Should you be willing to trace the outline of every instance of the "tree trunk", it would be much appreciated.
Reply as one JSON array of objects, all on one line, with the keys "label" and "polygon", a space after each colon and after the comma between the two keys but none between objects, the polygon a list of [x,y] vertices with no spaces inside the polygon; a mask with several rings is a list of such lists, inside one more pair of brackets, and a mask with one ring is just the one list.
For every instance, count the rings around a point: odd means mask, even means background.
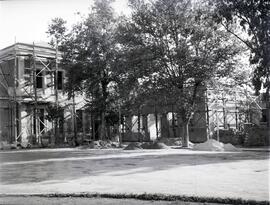
[{"label": "tree trunk", "polygon": [[103,140],[106,138],[106,125],[105,118],[105,114],[103,111],[101,114],[101,124],[100,135],[100,139]]},{"label": "tree trunk", "polygon": [[138,139],[141,143],[142,142],[141,135],[141,123],[140,119],[141,119],[140,109],[138,109],[138,116],[137,121],[138,125],[137,129],[138,135]]},{"label": "tree trunk", "polygon": [[175,122],[175,118],[174,107],[172,104],[172,126],[173,134],[173,138],[174,138],[178,137],[176,135]]},{"label": "tree trunk", "polygon": [[182,129],[183,145],[181,146],[185,147],[189,147],[189,122],[183,121],[182,128]]},{"label": "tree trunk", "polygon": [[55,121],[55,135],[52,139],[52,145],[55,145],[56,143],[56,139],[59,138],[59,129],[58,128],[59,124],[59,120],[58,117]]},{"label": "tree trunk", "polygon": [[[119,140],[119,147],[123,146],[122,145],[122,135],[121,130],[122,132],[121,127],[121,108],[119,103],[118,105],[118,126]],[[123,128],[123,125],[122,126]]]},{"label": "tree trunk", "polygon": [[96,133],[95,120],[95,115],[94,117],[92,112],[91,114],[91,118],[92,122],[91,121],[92,125],[92,138],[95,142],[96,138]]},{"label": "tree trunk", "polygon": [[[267,124],[267,128],[268,132],[267,130],[268,134],[267,132],[268,137],[267,140],[268,140],[268,144],[269,144],[270,128],[270,88],[268,87],[267,86],[266,95],[266,112]],[[268,82],[270,81],[269,79]]]},{"label": "tree trunk", "polygon": [[77,124],[76,109],[75,94],[73,90],[72,97],[73,102],[72,105],[73,121],[73,129],[74,137],[73,139],[75,145],[77,141]]}]

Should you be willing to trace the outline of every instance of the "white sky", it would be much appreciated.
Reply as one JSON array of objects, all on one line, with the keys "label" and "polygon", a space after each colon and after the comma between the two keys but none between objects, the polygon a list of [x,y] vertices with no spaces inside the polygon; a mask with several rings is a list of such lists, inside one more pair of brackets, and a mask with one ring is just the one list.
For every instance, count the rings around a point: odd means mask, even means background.
[{"label": "white sky", "polygon": [[[79,12],[82,14],[88,14],[89,8],[93,2],[93,0],[4,0],[0,1],[0,49],[8,46],[17,42],[29,43],[36,42],[36,43],[41,42],[48,41],[47,34],[45,33],[52,18],[57,17],[61,17],[67,21],[68,25],[71,25],[80,20],[79,16],[74,13]],[[117,13],[126,13],[127,9],[127,0],[115,0],[115,3],[113,5]]]}]

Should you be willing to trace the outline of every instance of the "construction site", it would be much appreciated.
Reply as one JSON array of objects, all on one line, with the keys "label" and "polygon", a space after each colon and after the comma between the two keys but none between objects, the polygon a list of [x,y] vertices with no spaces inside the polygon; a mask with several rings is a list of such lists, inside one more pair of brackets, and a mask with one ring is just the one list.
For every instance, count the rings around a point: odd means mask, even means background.
[{"label": "construction site", "polygon": [[[86,110],[84,96],[79,94],[70,99],[64,91],[65,77],[65,69],[60,67],[61,53],[56,49],[46,46],[32,44],[16,43],[1,50],[0,55],[0,137],[1,143],[24,146],[42,146],[67,144],[72,146],[75,138],[81,143],[85,141],[99,140],[100,120]],[[224,90],[217,90],[205,89],[202,93],[203,99],[189,126],[190,141],[194,143],[200,143],[212,138],[228,143],[252,145],[269,145],[267,120],[266,95],[252,96],[247,92],[234,92],[229,94]],[[119,110],[121,122],[107,128],[108,132],[108,140],[119,141],[119,136],[125,142],[151,141],[162,138],[181,138],[181,126],[180,118],[176,115],[174,105],[159,105],[147,106],[141,105],[137,113],[126,115]]]}]

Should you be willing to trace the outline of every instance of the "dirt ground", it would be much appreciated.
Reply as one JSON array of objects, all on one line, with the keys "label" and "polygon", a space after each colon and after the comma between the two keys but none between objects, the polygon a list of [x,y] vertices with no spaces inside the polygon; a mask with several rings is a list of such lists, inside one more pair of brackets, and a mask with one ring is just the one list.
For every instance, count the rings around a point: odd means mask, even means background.
[{"label": "dirt ground", "polygon": [[134,193],[138,194],[149,193],[155,193],[204,197],[239,198],[247,200],[269,200],[269,151],[263,151],[221,152],[210,152],[179,149],[153,150],[133,150],[129,151],[112,149],[108,150],[85,150],[66,148],[64,149],[24,150],[16,151],[4,151],[0,152],[0,194],[31,194],[66,193]]}]

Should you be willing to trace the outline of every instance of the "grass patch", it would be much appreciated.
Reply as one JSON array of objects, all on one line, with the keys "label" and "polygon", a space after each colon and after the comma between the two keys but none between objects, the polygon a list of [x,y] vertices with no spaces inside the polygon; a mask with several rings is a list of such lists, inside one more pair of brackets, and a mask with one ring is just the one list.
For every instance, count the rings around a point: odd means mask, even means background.
[{"label": "grass patch", "polygon": [[54,197],[71,197],[92,198],[103,198],[124,199],[134,199],[141,200],[162,201],[177,201],[190,202],[211,203],[230,204],[237,205],[269,205],[269,201],[265,201],[247,200],[239,198],[235,199],[236,198],[226,198],[204,197],[190,196],[180,195],[176,195],[154,194],[146,194],[148,193],[140,194],[115,194],[103,193],[105,194],[99,193],[76,193],[78,194],[72,193],[63,194],[61,193],[56,193],[54,194],[20,194],[16,195],[16,194],[12,195],[8,194],[0,194],[0,197],[6,197],[10,196],[14,197],[18,196],[22,197],[49,197],[47,198]]}]

